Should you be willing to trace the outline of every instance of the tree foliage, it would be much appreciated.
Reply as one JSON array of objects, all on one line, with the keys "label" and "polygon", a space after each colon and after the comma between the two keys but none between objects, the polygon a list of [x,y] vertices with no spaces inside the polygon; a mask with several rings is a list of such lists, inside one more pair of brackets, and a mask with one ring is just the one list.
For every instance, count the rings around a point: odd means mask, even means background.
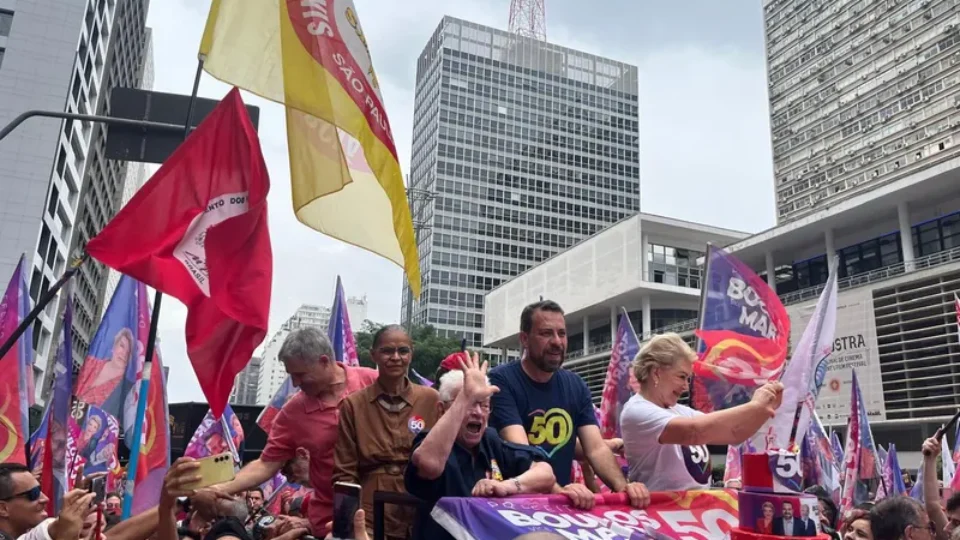
[{"label": "tree foliage", "polygon": [[[432,379],[441,361],[450,354],[460,350],[460,341],[455,339],[439,337],[434,326],[415,326],[411,333],[414,352],[411,367],[426,378]],[[385,325],[366,320],[362,324],[360,330],[355,332],[355,336],[360,364],[367,367],[376,367],[372,361],[370,352],[373,344],[373,335]]]}]

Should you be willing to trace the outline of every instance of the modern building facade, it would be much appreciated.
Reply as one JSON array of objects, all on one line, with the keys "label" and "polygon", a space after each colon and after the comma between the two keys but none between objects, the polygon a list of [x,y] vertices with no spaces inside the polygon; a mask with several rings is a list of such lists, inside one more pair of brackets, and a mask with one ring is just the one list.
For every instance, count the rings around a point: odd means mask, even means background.
[{"label": "modern building facade", "polygon": [[[128,162],[126,166],[126,178],[120,200],[116,207],[118,211],[125,206],[146,182],[156,167],[142,162]],[[146,28],[146,50],[144,57],[143,73],[139,89],[146,90],[152,90],[154,86],[154,74],[155,74],[153,56],[152,29]],[[122,273],[108,268],[107,283],[101,306],[101,319],[119,282]]]},{"label": "modern building facade", "polygon": [[581,374],[588,386],[598,404],[620,315],[626,311],[639,338],[645,339],[664,328],[683,328],[698,315],[703,275],[699,260],[704,256],[707,244],[725,245],[747,237],[746,233],[642,213],[622,221],[518,276],[486,294],[484,341],[486,347],[513,350],[519,349],[520,314],[525,306],[542,298],[556,301],[564,308],[567,322],[568,352],[565,367]]},{"label": "modern building facade", "polygon": [[[110,90],[117,86],[142,87],[150,50],[146,19],[148,0],[0,0],[0,124],[5,124],[23,112],[31,109],[58,110],[84,114],[107,114]],[[0,274],[10,275],[21,253],[28,255],[31,295],[35,302],[64,272],[71,259],[117,211],[124,188],[127,166],[103,158],[106,132],[94,123],[31,119],[0,143],[0,162],[7,164],[0,173],[0,190],[5,194],[0,203]],[[91,260],[74,280],[74,356],[82,359],[100,318],[107,282],[106,270]],[[55,348],[58,313],[63,312],[63,296],[44,310],[33,330],[38,390],[49,386],[42,376]]]},{"label": "modern building facade", "polygon": [[956,98],[956,86],[960,79],[960,19],[956,0],[926,0],[920,1],[764,0],[775,186],[779,224],[808,216],[864,192],[883,186],[953,159],[957,152],[957,133],[960,128],[960,98]]},{"label": "modern building facade", "polygon": [[244,369],[236,376],[234,385],[229,398],[229,403],[233,405],[256,405],[260,375],[260,370],[262,361],[260,357],[253,357]]},{"label": "modern building facade", "polygon": [[[714,241],[758,272],[777,291],[791,318],[791,342],[797,343],[828,277],[827,252],[838,257],[839,299],[835,347],[817,406],[823,424],[842,431],[848,417],[852,369],[858,374],[875,437],[885,445],[892,441],[905,451],[901,458],[907,468],[919,464],[916,442],[929,436],[960,407],[960,342],[953,294],[960,294],[960,176],[960,157],[889,184],[860,194],[830,208],[746,238]],[[680,247],[702,252],[706,243],[681,245],[652,237],[644,213],[635,226],[632,218],[551,259],[487,294],[485,302],[485,346],[512,349],[518,347],[519,316],[523,306],[542,297],[557,300],[566,308],[569,339],[568,368],[582,374],[598,403],[611,351],[613,317],[621,308],[629,312],[641,339],[668,331],[678,332],[693,343],[700,292],[671,286],[668,297],[661,290],[668,287],[647,280],[662,244],[666,262],[671,248],[679,264]],[[658,307],[673,310],[658,321]],[[687,265],[699,275],[701,261]],[[677,263],[676,279],[687,271]]]},{"label": "modern building facade", "polygon": [[[315,327],[326,334],[331,316],[331,308],[322,306],[304,304],[289,318],[264,346],[260,359],[258,386],[256,392],[256,404],[266,405],[283,384],[287,377],[287,373],[283,364],[279,359],[279,352],[286,337],[294,330],[305,327]],[[366,319],[368,304],[366,296],[360,297],[347,297],[347,310],[353,331],[359,330]]]},{"label": "modern building facade", "polygon": [[482,346],[484,325],[483,294],[587,237],[639,211],[639,152],[637,67],[451,17],[444,17],[418,60],[409,197],[418,238],[422,286],[421,298],[413,302],[408,289],[403,293],[402,322],[434,326],[442,337],[465,338],[470,347]]}]

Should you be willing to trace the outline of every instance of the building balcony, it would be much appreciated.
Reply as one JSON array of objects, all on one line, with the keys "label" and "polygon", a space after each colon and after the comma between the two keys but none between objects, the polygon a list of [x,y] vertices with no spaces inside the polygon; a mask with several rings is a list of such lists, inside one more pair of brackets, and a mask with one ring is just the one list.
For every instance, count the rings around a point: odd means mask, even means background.
[{"label": "building balcony", "polygon": [[[902,262],[874,270],[846,277],[838,280],[838,290],[841,291],[879,283],[907,274],[907,272],[933,269],[951,263],[960,262],[960,246],[928,255],[907,263]],[[573,361],[566,367],[571,368],[577,365],[610,355],[612,348],[612,341],[590,346],[586,352],[581,350],[569,352],[567,356],[568,361]],[[787,306],[818,298],[825,285],[818,285],[780,295],[782,303]],[[672,332],[684,335],[697,329],[698,319],[694,318],[667,326],[657,328],[639,337],[644,342],[654,335]]]}]

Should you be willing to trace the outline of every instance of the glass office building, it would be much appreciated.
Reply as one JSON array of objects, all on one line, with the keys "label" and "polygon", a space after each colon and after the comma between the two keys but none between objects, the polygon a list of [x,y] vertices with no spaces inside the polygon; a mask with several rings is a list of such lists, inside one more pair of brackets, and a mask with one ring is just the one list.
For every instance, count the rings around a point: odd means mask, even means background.
[{"label": "glass office building", "polygon": [[412,213],[417,230],[423,294],[411,307],[409,290],[404,291],[402,317],[416,325],[433,325],[443,337],[464,338],[470,347],[482,346],[484,294],[499,284],[610,225],[640,211],[638,94],[637,67],[450,17],[444,18],[418,60],[410,181]]}]

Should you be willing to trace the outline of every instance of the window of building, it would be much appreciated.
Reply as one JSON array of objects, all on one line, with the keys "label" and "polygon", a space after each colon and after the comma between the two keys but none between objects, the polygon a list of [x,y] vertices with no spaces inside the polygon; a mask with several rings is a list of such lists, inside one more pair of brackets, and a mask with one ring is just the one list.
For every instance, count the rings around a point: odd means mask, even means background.
[{"label": "window of building", "polygon": [[[5,37],[9,36],[11,30],[13,17],[13,12],[5,10],[0,10],[0,37]],[[0,56],[2,56],[2,49],[0,49]]]}]

